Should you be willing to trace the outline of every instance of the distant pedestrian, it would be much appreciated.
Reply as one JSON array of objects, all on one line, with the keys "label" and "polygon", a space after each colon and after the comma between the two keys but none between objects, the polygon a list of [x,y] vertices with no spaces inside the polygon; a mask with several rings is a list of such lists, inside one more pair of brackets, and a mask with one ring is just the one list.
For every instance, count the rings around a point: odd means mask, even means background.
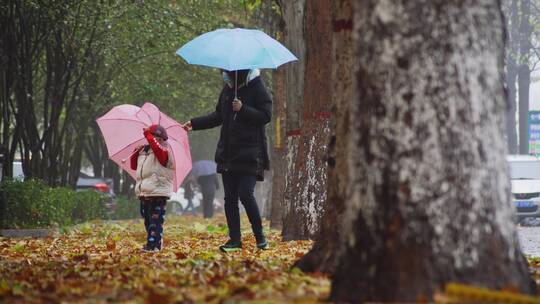
[{"label": "distant pedestrian", "polygon": [[196,215],[197,211],[193,203],[193,201],[195,194],[195,181],[192,175],[189,175],[186,179],[184,183],[184,197],[187,201],[187,205],[184,209],[183,213],[187,213],[191,210],[191,215]]},{"label": "distant pedestrian", "polygon": [[241,250],[242,246],[238,200],[243,204],[251,224],[252,230],[255,236],[257,247],[261,249],[267,249],[268,245],[263,232],[261,216],[255,199],[254,192],[256,181],[262,181],[264,176],[264,170],[269,169],[269,159],[267,151],[267,141],[265,131],[265,126],[271,119],[272,101],[260,77],[258,68],[253,70],[221,71],[225,84],[221,92],[214,112],[202,117],[194,118],[183,125],[187,131],[213,128],[221,125],[220,137],[217,146],[215,157],[217,165],[217,172],[222,174],[222,178],[225,195],[225,210],[229,232],[229,240],[219,248],[224,252]]},{"label": "distant pedestrian", "polygon": [[204,218],[212,218],[214,213],[214,203],[215,193],[218,188],[219,190],[219,182],[216,174],[209,175],[204,175],[197,177],[197,180],[202,193],[202,198],[203,214]]},{"label": "distant pedestrian", "polygon": [[143,129],[143,133],[148,143],[147,145],[137,147],[131,157],[130,162],[131,169],[136,170],[136,179],[135,192],[140,201],[140,211],[141,215],[144,219],[144,223],[147,234],[147,241],[143,248],[144,251],[153,252],[162,250],[163,225],[165,216],[166,203],[169,198],[172,191],[173,171],[173,158],[167,142],[168,138],[166,130],[160,125],[153,125],[148,128]]}]

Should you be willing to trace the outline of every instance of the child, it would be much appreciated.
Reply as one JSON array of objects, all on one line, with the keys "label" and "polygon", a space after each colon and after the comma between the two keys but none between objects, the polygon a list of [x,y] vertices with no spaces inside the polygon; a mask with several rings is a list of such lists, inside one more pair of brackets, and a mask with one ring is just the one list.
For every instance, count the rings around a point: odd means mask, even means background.
[{"label": "child", "polygon": [[166,201],[168,200],[172,191],[173,171],[173,159],[167,141],[168,137],[165,129],[160,125],[153,125],[148,128],[143,129],[143,133],[149,145],[137,147],[130,160],[131,169],[136,170],[136,179],[135,192],[140,200],[140,211],[143,218],[147,234],[147,242],[143,250],[149,252],[156,252],[161,250],[162,246],[163,223],[164,223]]}]

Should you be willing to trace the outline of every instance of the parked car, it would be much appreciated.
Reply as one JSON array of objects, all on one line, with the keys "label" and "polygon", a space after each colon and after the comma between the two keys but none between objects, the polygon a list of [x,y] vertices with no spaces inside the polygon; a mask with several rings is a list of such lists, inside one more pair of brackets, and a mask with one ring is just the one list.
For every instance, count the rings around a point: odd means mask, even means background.
[{"label": "parked car", "polygon": [[106,199],[104,203],[107,210],[110,213],[114,212],[116,205],[116,196],[113,189],[113,180],[110,178],[101,178],[93,177],[81,172],[77,181],[76,186],[76,191],[90,190],[94,190],[105,194]]},{"label": "parked car", "polygon": [[12,178],[15,180],[24,180],[24,175],[22,167],[22,162],[20,161],[15,161],[11,164],[13,165]]},{"label": "parked car", "polygon": [[523,219],[531,217],[535,218],[540,216],[540,158],[535,156],[523,155],[508,155],[507,159],[510,168],[511,184],[511,188],[513,199],[513,203],[517,210],[518,221],[521,222]]}]

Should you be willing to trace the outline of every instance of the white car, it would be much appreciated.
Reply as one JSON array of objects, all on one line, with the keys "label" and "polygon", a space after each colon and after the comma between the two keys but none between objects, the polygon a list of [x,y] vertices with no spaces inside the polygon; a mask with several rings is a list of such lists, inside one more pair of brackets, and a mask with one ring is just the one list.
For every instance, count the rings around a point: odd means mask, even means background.
[{"label": "white car", "polygon": [[14,161],[13,164],[13,176],[12,174],[13,179],[20,180],[24,180],[24,175],[22,167],[22,162],[18,161]]},{"label": "white car", "polygon": [[[168,203],[172,203],[172,209],[173,213],[180,214],[190,212],[185,210],[188,205],[188,201],[184,197],[184,188],[180,187],[177,192],[172,192]],[[195,190],[194,198],[193,198],[192,202],[195,209],[198,209],[202,202],[202,195],[200,191]],[[223,210],[224,207],[221,201],[214,197],[214,203],[215,211]]]},{"label": "white car", "polygon": [[[22,167],[22,162],[20,161],[13,161],[12,166],[12,174],[11,178],[15,180],[23,181],[25,177],[24,176],[23,170]],[[0,181],[2,180],[3,172],[2,164],[0,162]]]},{"label": "white car", "polygon": [[540,217],[540,158],[535,156],[523,155],[508,155],[507,159],[510,169],[512,195],[513,197],[513,203],[517,210],[518,220],[520,221],[529,217]]}]

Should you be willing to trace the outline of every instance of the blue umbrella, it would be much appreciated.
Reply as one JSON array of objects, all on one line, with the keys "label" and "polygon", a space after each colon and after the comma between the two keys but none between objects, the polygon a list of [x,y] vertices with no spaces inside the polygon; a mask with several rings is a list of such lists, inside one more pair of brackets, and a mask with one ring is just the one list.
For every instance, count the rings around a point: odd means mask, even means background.
[{"label": "blue umbrella", "polygon": [[288,62],[298,60],[290,51],[277,41],[261,31],[236,28],[234,29],[220,29],[206,33],[197,37],[178,49],[176,53],[184,59],[190,64],[200,65],[218,68],[230,71],[246,69],[263,68],[276,68],[281,65]]},{"label": "blue umbrella", "polygon": [[201,160],[193,163],[192,168],[191,174],[196,177],[216,174],[216,166],[217,166],[215,162],[210,160]]}]

